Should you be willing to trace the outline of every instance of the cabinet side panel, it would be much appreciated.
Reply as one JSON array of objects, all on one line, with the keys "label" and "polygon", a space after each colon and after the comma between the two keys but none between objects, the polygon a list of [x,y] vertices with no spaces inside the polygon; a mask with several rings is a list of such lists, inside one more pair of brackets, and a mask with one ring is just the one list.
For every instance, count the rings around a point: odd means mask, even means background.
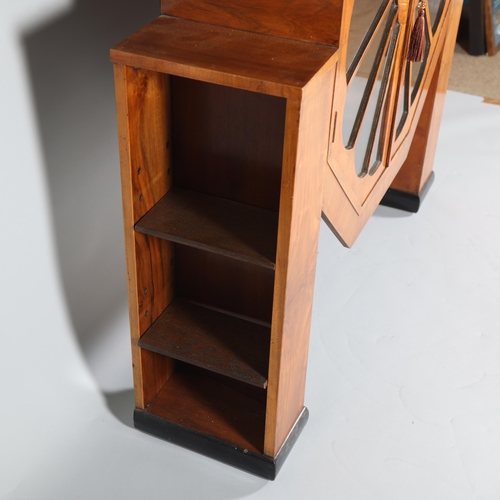
[{"label": "cabinet side panel", "polygon": [[266,423],[265,454],[272,456],[276,455],[303,409],[311,316],[323,189],[323,166],[326,161],[334,71],[330,68],[309,90],[302,101],[288,101],[285,146],[279,225],[272,331]]},{"label": "cabinet side panel", "polygon": [[115,77],[124,224],[133,368],[136,406],[143,409],[168,379],[173,369],[173,362],[153,353],[142,352],[136,344],[139,338],[172,300],[173,294],[173,274],[171,262],[173,258],[173,244],[134,232],[134,225],[171,187],[170,155],[166,146],[169,141],[169,110],[168,79],[163,75],[115,64]]},{"label": "cabinet side panel", "polygon": [[130,162],[128,171],[130,176],[131,196],[134,224],[172,187],[172,174],[170,156],[170,90],[169,77],[163,74],[147,70],[133,68],[126,65],[128,123],[129,133],[129,154]]},{"label": "cabinet side panel", "polygon": [[144,406],[148,404],[157,394],[173,373],[174,361],[166,357],[137,347],[138,340],[166,308],[174,298],[174,243],[134,232],[136,253],[135,257],[136,263],[137,302],[134,306],[137,311],[137,321],[138,335],[132,339],[132,350],[139,349],[142,378],[142,390]]}]

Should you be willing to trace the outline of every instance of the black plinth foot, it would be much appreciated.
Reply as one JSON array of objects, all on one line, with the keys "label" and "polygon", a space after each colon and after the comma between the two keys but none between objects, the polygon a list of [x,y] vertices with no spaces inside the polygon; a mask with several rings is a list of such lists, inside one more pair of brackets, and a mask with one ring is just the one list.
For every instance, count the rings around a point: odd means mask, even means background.
[{"label": "black plinth foot", "polygon": [[307,421],[309,413],[305,406],[277,456],[273,458],[246,450],[235,445],[219,439],[176,424],[137,408],[134,412],[134,424],[136,428],[147,433],[163,439],[245,471],[266,479],[274,480],[291,450]]},{"label": "black plinth foot", "polygon": [[424,186],[420,194],[418,195],[390,188],[388,190],[382,199],[380,205],[386,206],[414,213],[418,212],[419,209],[422,202],[430,188],[434,180],[434,172],[432,172],[428,180]]}]

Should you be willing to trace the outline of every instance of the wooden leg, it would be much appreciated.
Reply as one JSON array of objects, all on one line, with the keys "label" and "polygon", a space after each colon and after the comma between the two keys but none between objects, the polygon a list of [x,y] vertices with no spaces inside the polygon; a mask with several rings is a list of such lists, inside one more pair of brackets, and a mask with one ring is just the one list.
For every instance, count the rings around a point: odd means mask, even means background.
[{"label": "wooden leg", "polygon": [[[439,78],[439,71],[441,64],[438,64],[435,71],[418,124],[407,158],[381,202],[382,205],[391,207],[415,213],[419,210],[421,201],[432,183],[432,171],[436,142],[432,134],[437,134],[441,117],[441,111],[445,99],[440,99],[436,91]],[[436,106],[441,108],[437,111]]]},{"label": "wooden leg", "polygon": [[[444,107],[447,86],[450,72],[455,41],[452,37],[447,37],[441,56],[436,66],[412,143],[407,158],[381,202],[382,205],[388,206],[416,213],[420,207],[421,202],[433,180],[433,166],[440,124]],[[455,33],[457,29],[461,11],[456,5],[448,17],[448,33]]]}]

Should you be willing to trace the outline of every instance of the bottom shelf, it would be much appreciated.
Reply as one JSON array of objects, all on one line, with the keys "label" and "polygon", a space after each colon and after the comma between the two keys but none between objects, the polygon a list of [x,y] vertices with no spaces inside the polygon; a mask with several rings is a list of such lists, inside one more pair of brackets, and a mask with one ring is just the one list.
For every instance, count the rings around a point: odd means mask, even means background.
[{"label": "bottom shelf", "polygon": [[153,400],[147,405],[145,412],[179,425],[228,442],[255,453],[263,453],[265,418],[265,391],[224,377],[215,375],[200,369],[177,363],[175,372]]},{"label": "bottom shelf", "polygon": [[261,454],[253,452],[212,436],[188,428],[140,409],[136,409],[134,413],[134,425],[138,429],[214,459],[266,479],[274,480],[299,436],[308,419],[308,410],[304,407],[278,454],[274,458]]}]

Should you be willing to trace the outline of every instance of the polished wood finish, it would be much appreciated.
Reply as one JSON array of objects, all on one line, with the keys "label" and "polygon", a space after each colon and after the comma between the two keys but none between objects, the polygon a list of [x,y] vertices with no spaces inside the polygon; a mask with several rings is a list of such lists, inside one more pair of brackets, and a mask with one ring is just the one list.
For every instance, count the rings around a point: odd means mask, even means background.
[{"label": "polished wood finish", "polygon": [[318,45],[258,34],[175,18],[163,16],[149,24],[115,47],[111,51],[111,60],[116,63],[218,84],[282,97],[300,97],[303,88],[328,61],[337,50],[333,47]]},{"label": "polished wood finish", "polygon": [[455,43],[454,38],[447,36],[447,33],[457,33],[461,10],[461,2],[451,2],[443,20],[444,25],[440,33],[442,42],[440,54],[436,56],[436,64],[432,66],[424,86],[421,97],[423,104],[421,114],[415,118],[416,127],[407,156],[390,187],[398,190],[415,194],[421,193],[432,171],[439,132],[444,105],[447,86],[451,69],[452,59]]},{"label": "polished wood finish", "polygon": [[389,2],[391,25],[378,59],[395,57],[381,74],[384,92],[379,99],[381,160],[378,168],[359,175],[354,167],[355,147],[347,147],[341,131],[349,82],[346,60],[353,0],[271,0],[162,0],[163,15],[110,51],[115,64],[132,338],[137,415],[150,431],[168,439],[169,432],[181,433],[180,442],[210,438],[210,449],[225,455],[227,445],[260,455],[266,464],[274,464],[305,417],[304,396],[319,229],[321,216],[344,244],[351,246],[391,184],[418,194],[430,173],[460,4],[460,0],[446,0],[435,32],[428,19],[428,55],[418,90],[408,106],[406,120],[396,134],[396,119],[406,65],[404,57],[418,0]]},{"label": "polished wood finish", "polygon": [[321,74],[311,83],[310,90],[300,102],[292,100],[288,102],[279,226],[276,278],[272,330],[266,427],[265,453],[275,457],[303,408],[311,315],[322,199],[317,194],[321,192],[323,176],[321,159],[325,153],[322,146],[328,142],[330,110],[335,66],[335,61],[331,61],[327,72]]},{"label": "polished wood finish", "polygon": [[190,246],[177,245],[175,253],[176,285],[176,295],[210,308],[223,311],[244,319],[270,327],[272,314],[274,282],[275,273],[271,268],[252,265],[238,259],[230,258],[211,252],[202,251]]},{"label": "polished wood finish", "polygon": [[277,213],[221,198],[175,187],[168,192],[135,226],[136,231],[223,255],[250,263],[274,269],[276,256]]},{"label": "polished wood finish", "polygon": [[137,346],[138,339],[169,304],[173,297],[173,270],[170,265],[173,255],[173,244],[134,232],[134,225],[171,187],[171,177],[163,174],[170,168],[170,154],[165,146],[169,140],[168,115],[168,80],[164,75],[122,66],[115,66],[115,77],[118,117],[118,124],[125,240],[134,379],[134,388],[137,408],[143,408],[152,399],[168,379],[173,369],[172,363],[166,358],[150,352],[140,350]]},{"label": "polished wood finish", "polygon": [[269,354],[270,328],[260,325],[194,304],[182,299],[175,299],[140,339],[138,346],[241,381],[265,389],[267,385],[267,377]]},{"label": "polished wood finish", "polygon": [[[278,212],[283,151],[286,99],[178,77],[171,77],[173,141],[175,145],[173,152],[173,161],[175,165],[175,182],[178,186]],[[252,229],[243,227],[250,221],[243,221],[242,232],[248,230],[250,236]]]},{"label": "polished wood finish", "polygon": [[[343,115],[343,97],[346,91],[344,53],[340,55],[339,73],[336,79],[332,117],[331,140],[328,163],[325,167],[325,179],[323,195],[323,219],[344,245],[349,247],[353,245],[363,228],[389,187],[402,191],[406,190],[411,178],[417,179],[412,186],[418,183],[418,190],[411,191],[414,195],[421,191],[432,170],[432,165],[444,99],[444,92],[448,81],[455,37],[449,33],[456,33],[462,4],[461,0],[446,0],[442,15],[435,33],[431,36],[432,42],[425,71],[419,91],[413,103],[404,129],[399,138],[388,142],[383,168],[379,168],[375,176],[366,176],[360,179],[354,172],[354,151],[345,149],[340,131]],[[397,85],[402,85],[403,65],[399,64],[394,74],[398,77]],[[407,43],[408,34],[401,37],[401,43]],[[439,82],[433,83],[433,77],[437,73]],[[425,104],[432,113],[423,112]],[[393,182],[399,171],[399,179]],[[420,122],[420,133],[416,133]],[[399,51],[400,57],[405,51]],[[402,168],[405,163],[409,168]]]},{"label": "polished wood finish", "polygon": [[228,2],[227,0],[162,0],[161,9],[163,14],[194,20],[204,23],[283,38],[299,40],[304,42],[334,46],[338,46],[343,2],[339,0],[261,0]]},{"label": "polished wood finish", "polygon": [[[321,147],[310,147],[311,143],[318,146],[328,140],[330,108],[323,103],[330,101],[336,64],[335,49],[328,49],[329,58],[297,92],[299,99],[281,100],[266,94],[267,86],[262,95],[213,87],[213,77],[208,84],[201,69],[196,83],[170,75],[172,107],[171,115],[166,118],[166,129],[173,128],[172,136],[163,146],[174,151],[172,166],[166,167],[158,174],[172,178],[184,188],[206,189],[210,195],[176,187],[156,203],[135,226],[137,236],[146,232],[149,238],[174,240],[176,244],[172,259],[176,279],[175,294],[231,315],[224,321],[235,324],[243,318],[253,322],[253,329],[271,322],[272,337],[266,346],[273,353],[267,369],[274,379],[268,390],[265,436],[265,454],[275,457],[303,410],[303,404],[314,277],[322,199],[318,194],[322,183],[320,163]],[[228,186],[234,185],[236,189],[225,188],[221,195],[249,203],[243,204],[213,196],[214,187],[197,185],[202,156],[192,156],[191,149],[209,150],[211,142],[196,131],[186,139],[190,124],[196,127],[197,114],[190,111],[185,89],[191,90],[197,105],[208,114],[201,119],[209,138],[235,112],[242,114],[234,123],[242,129],[235,134],[227,128],[230,139],[218,146],[224,163],[229,158],[235,161],[234,143],[237,147],[235,166],[221,167],[221,161],[206,161],[204,175],[220,178],[224,172],[229,178]],[[140,344],[157,353],[170,354],[164,343],[176,343],[175,323],[167,309],[160,320],[165,337],[162,348],[152,346],[150,331]],[[206,367],[209,361],[200,362],[193,356],[183,355],[182,360]],[[262,190],[250,180],[251,174],[268,183]],[[211,100],[213,95],[222,104],[214,108]],[[241,328],[233,329],[235,335],[242,335]],[[152,110],[143,109],[139,115],[144,116]],[[221,273],[207,272],[218,267]],[[251,147],[241,140],[242,133]],[[174,378],[179,369],[174,365]],[[229,373],[219,367],[218,372]],[[277,40],[278,49],[283,41]]]}]

